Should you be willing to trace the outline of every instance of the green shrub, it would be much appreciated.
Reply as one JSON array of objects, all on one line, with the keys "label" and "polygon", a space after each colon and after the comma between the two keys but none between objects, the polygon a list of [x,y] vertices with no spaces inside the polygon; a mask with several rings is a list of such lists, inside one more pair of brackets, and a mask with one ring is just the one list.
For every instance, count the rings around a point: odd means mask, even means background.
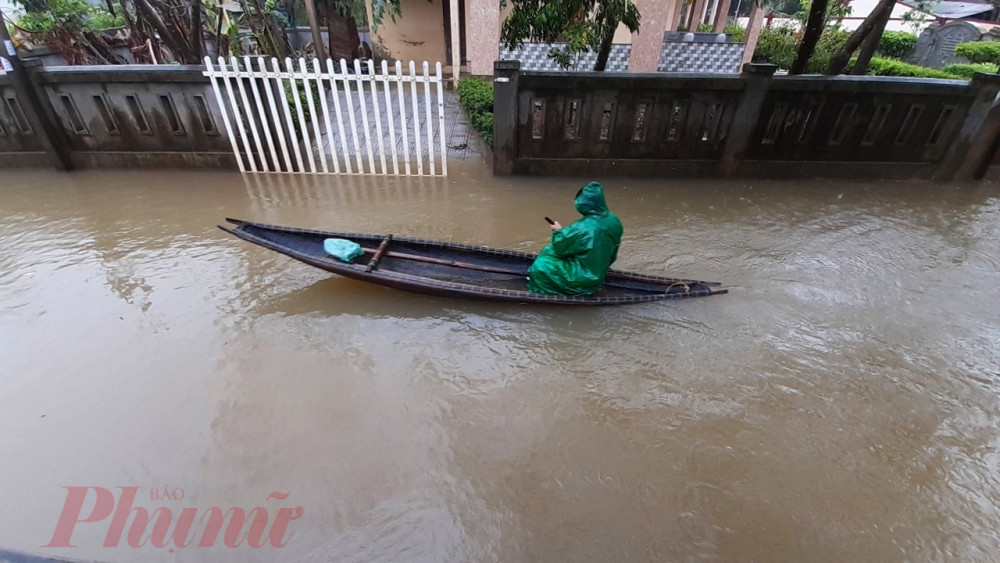
[{"label": "green shrub", "polygon": [[484,143],[492,148],[493,142],[493,108],[494,96],[492,84],[477,78],[467,78],[460,81],[458,89],[459,99],[469,118],[470,124],[477,132]]},{"label": "green shrub", "polygon": [[945,66],[941,71],[971,80],[976,73],[996,74],[998,70],[997,64],[985,63],[975,63],[971,64],[953,64]]},{"label": "green shrub", "polygon": [[834,29],[827,29],[822,34],[807,68],[807,73],[825,73],[829,66],[830,60],[842,49],[850,34],[844,30]]},{"label": "green shrub", "polygon": [[[299,141],[303,139],[303,135],[298,116],[298,112],[295,105],[295,95],[289,82],[283,81],[285,93],[291,115],[296,137]],[[308,125],[311,118],[311,114],[305,86],[303,81],[295,80],[296,90],[302,112],[302,121]],[[321,104],[318,84],[314,81],[310,81],[310,88],[314,104],[314,108],[317,112],[321,112]]]},{"label": "green shrub", "polygon": [[745,41],[746,29],[736,24],[730,24],[724,29],[724,33],[730,36],[731,40],[737,43],[741,43]]},{"label": "green shrub", "polygon": [[885,31],[879,41],[876,51],[877,54],[883,57],[905,60],[915,48],[917,36],[911,33],[898,31]]},{"label": "green shrub", "polygon": [[18,26],[30,32],[45,35],[51,34],[58,31],[71,33],[97,31],[101,31],[124,26],[124,20],[119,11],[117,16],[112,16],[108,10],[102,5],[91,5],[84,0],[49,0],[43,4],[45,8],[39,11],[27,11],[18,21]]},{"label": "green shrub", "polygon": [[704,33],[709,33],[714,31],[714,28],[713,24],[708,24],[702,23],[697,25],[697,32]]},{"label": "green shrub", "polygon": [[953,79],[961,79],[964,77],[940,70],[928,68],[903,62],[898,60],[879,57],[873,57],[869,65],[868,71],[868,75],[883,76],[914,77],[925,78]]},{"label": "green shrub", "polygon": [[955,49],[956,54],[965,58],[972,63],[987,63],[1000,64],[1000,42],[986,41],[979,41],[959,44]]},{"label": "green shrub", "polygon": [[753,57],[753,62],[774,64],[780,68],[787,69],[791,66],[797,53],[798,41],[789,30],[765,28],[760,31],[757,45]]},{"label": "green shrub", "polygon": [[[786,28],[770,29],[766,28],[761,30],[756,49],[754,53],[753,61],[773,64],[783,69],[789,69],[794,61],[798,51],[800,40],[793,31]],[[830,60],[843,46],[847,39],[848,33],[842,30],[828,29],[823,32],[806,69],[806,73],[822,73],[826,71]]]}]

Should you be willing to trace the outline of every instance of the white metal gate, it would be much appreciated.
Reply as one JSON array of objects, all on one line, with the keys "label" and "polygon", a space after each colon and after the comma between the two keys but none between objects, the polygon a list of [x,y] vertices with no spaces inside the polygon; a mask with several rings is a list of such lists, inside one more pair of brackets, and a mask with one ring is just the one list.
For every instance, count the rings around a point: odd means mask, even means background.
[{"label": "white metal gate", "polygon": [[332,60],[327,60],[325,70],[319,60],[285,60],[283,69],[278,60],[260,57],[226,60],[220,57],[216,67],[207,56],[205,76],[210,78],[240,170],[244,172],[290,172],[295,173],[447,176],[447,156],[441,62],[436,63],[434,75],[429,73],[429,63],[423,62],[421,75],[411,60],[408,75],[399,61],[392,70],[384,60],[379,73],[371,60],[364,66],[357,60],[351,69],[343,58],[339,62],[339,72]]}]

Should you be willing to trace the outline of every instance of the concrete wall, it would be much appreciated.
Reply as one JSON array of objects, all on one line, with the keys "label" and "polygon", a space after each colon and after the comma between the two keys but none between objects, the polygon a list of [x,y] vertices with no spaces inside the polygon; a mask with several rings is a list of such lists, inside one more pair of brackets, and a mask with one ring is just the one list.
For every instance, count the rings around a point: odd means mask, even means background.
[{"label": "concrete wall", "polygon": [[1000,136],[1000,76],[979,74],[972,82],[871,77],[773,77],[773,65],[749,65],[744,73],[716,76],[697,74],[521,73],[515,61],[497,62],[494,108],[494,172],[499,174],[572,175],[827,177],[947,180],[981,178],[994,157]]},{"label": "concrete wall", "polygon": [[[500,49],[499,60],[517,60],[521,62],[521,69],[526,70],[548,71],[553,72],[562,70],[556,62],[548,56],[549,50],[554,47],[564,47],[565,43],[550,44],[546,43],[525,43],[520,49],[510,50],[502,45]],[[628,44],[619,45],[615,43],[612,47],[607,63],[606,72],[624,72],[629,70],[629,62],[631,54],[632,45]],[[567,70],[574,71],[589,71],[593,70],[598,54],[592,50],[579,55],[574,64]]]},{"label": "concrete wall", "polygon": [[[165,65],[161,66],[47,67],[34,70],[47,117],[55,123],[62,136],[54,141],[68,146],[75,166],[80,168],[103,167],[188,167],[235,168],[236,163],[212,89],[200,66]],[[40,153],[39,130],[24,131],[23,120],[17,114],[28,110],[21,102],[18,109],[11,106],[19,103],[9,87],[0,82],[4,103],[0,104],[0,124],[7,135],[0,134],[0,165],[38,165],[38,160],[17,160],[20,152]]]},{"label": "concrete wall", "polygon": [[45,166],[48,161],[39,140],[35,127],[28,118],[27,109],[23,107],[16,97],[8,75],[0,68],[0,167],[26,167]]},{"label": "concrete wall", "polygon": [[383,51],[377,53],[406,63],[411,60],[419,62],[426,61],[431,63],[440,62],[444,65],[449,65],[451,61],[446,61],[446,52],[443,9],[441,3],[430,3],[425,0],[402,0],[402,15],[397,17],[395,23],[387,16],[381,27],[373,33],[376,44],[381,44]]}]

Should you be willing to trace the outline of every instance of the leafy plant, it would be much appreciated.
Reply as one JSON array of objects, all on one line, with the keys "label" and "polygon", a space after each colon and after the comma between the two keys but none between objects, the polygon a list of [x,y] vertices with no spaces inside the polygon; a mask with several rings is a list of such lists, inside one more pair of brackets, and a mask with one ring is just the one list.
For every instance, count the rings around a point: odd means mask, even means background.
[{"label": "leafy plant", "polygon": [[[303,140],[302,124],[300,126],[299,113],[297,109],[295,100],[297,95],[302,118],[301,122],[308,125],[312,116],[310,111],[307,91],[304,82],[296,80],[295,83],[296,87],[294,91],[288,81],[283,81],[285,93],[292,119],[292,123],[295,131],[296,139]],[[320,98],[319,87],[315,81],[310,81],[310,91],[313,102],[313,106],[318,112],[321,104]]]},{"label": "leafy plant", "polygon": [[924,24],[932,19],[928,14],[930,2],[926,2],[925,0],[920,0],[917,2],[918,7],[926,5],[928,6],[919,9],[909,10],[903,13],[901,17],[902,21],[907,23],[910,28],[912,29],[914,34],[917,34]]},{"label": "leafy plant", "polygon": [[746,34],[746,29],[742,27],[737,24],[730,24],[725,27],[724,32],[725,33],[730,36],[733,42],[741,43],[744,42]]},{"label": "leafy plant", "polygon": [[914,50],[917,40],[917,36],[911,33],[898,31],[885,31],[880,38],[876,51],[877,54],[884,57],[902,60],[906,59]]},{"label": "leafy plant", "polygon": [[25,7],[25,13],[18,21],[19,34],[22,39],[43,44],[61,53],[69,64],[122,63],[126,60],[115,52],[102,32],[110,28],[121,27],[124,23],[119,5],[119,15],[112,15],[104,5],[94,6],[82,0],[53,0],[43,3],[27,0],[21,5]]},{"label": "leafy plant", "polygon": [[[851,15],[852,11],[852,7],[848,4],[838,2],[834,2],[827,5],[824,26],[828,26],[831,20],[839,20]],[[799,11],[794,14],[795,19],[799,20],[803,26],[805,25],[812,7],[812,0],[800,0],[799,7]]]},{"label": "leafy plant", "polygon": [[470,123],[480,136],[484,143],[491,147],[493,146],[493,114],[494,92],[491,84],[481,79],[475,78],[465,78],[459,83],[458,92],[460,102],[468,115]]},{"label": "leafy plant", "polygon": [[703,23],[699,23],[697,27],[697,32],[706,33],[714,32],[714,28],[713,24]]},{"label": "leafy plant", "polygon": [[804,24],[804,30],[795,59],[789,69],[789,74],[799,74],[809,71],[809,64],[820,39],[826,28],[829,0],[809,0],[808,14]]},{"label": "leafy plant", "polygon": [[799,42],[788,28],[765,28],[761,30],[753,57],[753,62],[773,64],[783,69],[789,69],[795,58]]},{"label": "leafy plant", "polygon": [[42,35],[51,34],[59,30],[67,32],[100,31],[123,26],[125,22],[120,15],[114,16],[102,5],[91,5],[82,0],[49,0],[43,10],[37,11],[28,11],[18,20],[17,26],[32,33]]},{"label": "leafy plant", "polygon": [[953,79],[962,79],[963,77],[946,71],[928,68],[892,59],[880,57],[873,57],[869,64],[868,75],[885,76],[914,77],[925,78]]},{"label": "leafy plant", "polygon": [[941,71],[954,75],[971,80],[976,73],[995,74],[998,72],[998,65],[991,63],[973,63],[971,64],[953,64],[945,66]]},{"label": "leafy plant", "polygon": [[[796,57],[799,47],[799,40],[791,28],[766,28],[761,30],[753,61],[773,64],[784,69],[790,69]],[[820,73],[826,68],[834,54],[842,47],[847,37],[847,33],[838,29],[828,28],[822,34],[804,71],[811,73]]]},{"label": "leafy plant", "polygon": [[1000,64],[1000,42],[984,41],[961,43],[956,48],[955,53],[960,56],[964,57],[972,63],[989,63]]}]

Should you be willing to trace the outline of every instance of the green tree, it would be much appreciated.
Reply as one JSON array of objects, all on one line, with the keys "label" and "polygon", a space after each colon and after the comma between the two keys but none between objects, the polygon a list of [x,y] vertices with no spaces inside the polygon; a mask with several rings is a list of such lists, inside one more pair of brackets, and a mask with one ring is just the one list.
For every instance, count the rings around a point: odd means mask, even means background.
[{"label": "green tree", "polygon": [[26,12],[18,20],[16,26],[20,31],[30,34],[32,40],[40,42],[61,53],[70,65],[103,63],[110,64],[120,64],[127,61],[116,53],[106,39],[104,32],[108,29],[124,25],[122,19],[100,5],[91,5],[83,0],[50,0],[43,2],[20,2]]},{"label": "green tree", "polygon": [[809,10],[804,33],[795,59],[788,73],[793,75],[803,73],[806,69],[809,61],[813,54],[825,27],[828,4],[828,0],[813,0]]},{"label": "green tree", "polygon": [[639,30],[640,14],[632,0],[501,0],[501,9],[512,6],[512,11],[504,21],[501,32],[501,39],[509,49],[517,49],[527,40],[550,43],[560,41],[566,41],[566,47],[550,49],[548,56],[567,69],[578,54],[590,50],[598,52],[593,71],[605,71],[615,32],[619,25],[623,24],[633,33]]},{"label": "green tree", "polygon": [[832,58],[827,73],[831,75],[840,74],[846,67],[855,51],[862,46],[862,51],[855,64],[853,74],[865,74],[869,63],[876,49],[895,4],[895,0],[881,0],[857,29],[853,32],[839,53]]}]

